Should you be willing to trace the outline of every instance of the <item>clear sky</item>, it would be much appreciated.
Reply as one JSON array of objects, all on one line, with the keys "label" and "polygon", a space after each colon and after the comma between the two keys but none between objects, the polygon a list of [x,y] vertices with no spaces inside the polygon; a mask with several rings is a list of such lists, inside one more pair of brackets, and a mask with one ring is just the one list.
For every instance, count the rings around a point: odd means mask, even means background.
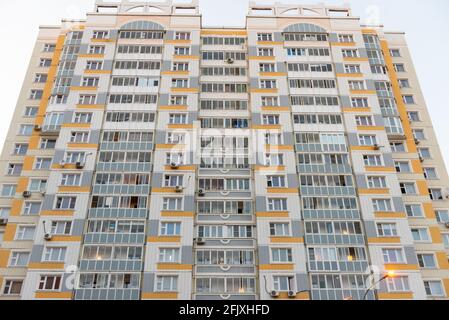
[{"label": "clear sky", "polygon": [[[449,65],[448,61],[449,43],[449,0],[348,0],[344,1],[282,0],[283,3],[317,4],[323,2],[334,5],[351,4],[354,15],[360,16],[363,22],[382,23],[387,30],[406,32],[408,41],[421,84],[446,163],[449,164],[449,103],[447,98],[449,91]],[[0,53],[1,72],[0,87],[2,98],[0,125],[0,148],[2,148],[26,71],[39,25],[58,24],[62,18],[83,18],[86,12],[93,11],[94,0],[28,0],[14,1],[0,0],[0,38],[2,42]],[[200,0],[200,8],[203,15],[203,24],[207,26],[244,26],[248,5],[248,0]],[[262,5],[273,1],[256,1]]]}]

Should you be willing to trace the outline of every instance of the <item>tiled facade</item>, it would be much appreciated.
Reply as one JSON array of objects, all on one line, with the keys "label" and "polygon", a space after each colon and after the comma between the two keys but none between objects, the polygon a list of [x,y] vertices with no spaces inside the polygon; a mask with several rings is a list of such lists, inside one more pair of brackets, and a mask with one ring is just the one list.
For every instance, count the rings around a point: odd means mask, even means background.
[{"label": "tiled facade", "polygon": [[[0,239],[0,299],[71,299],[80,300],[177,299],[216,300],[314,299],[447,299],[449,292],[449,188],[449,180],[403,33],[385,32],[381,26],[363,26],[347,7],[280,5],[263,7],[251,2],[245,28],[203,28],[197,2],[187,4],[96,1],[95,10],[82,21],[64,21],[62,26],[41,28],[1,158]],[[367,289],[389,272],[394,272],[371,290]]]}]

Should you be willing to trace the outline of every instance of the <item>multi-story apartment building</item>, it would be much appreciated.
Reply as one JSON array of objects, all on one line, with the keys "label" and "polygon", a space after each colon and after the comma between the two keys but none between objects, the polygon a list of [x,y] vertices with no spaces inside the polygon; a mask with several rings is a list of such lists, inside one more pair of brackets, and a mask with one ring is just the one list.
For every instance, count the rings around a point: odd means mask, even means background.
[{"label": "multi-story apartment building", "polygon": [[203,28],[197,2],[189,4],[96,1],[95,10],[82,21],[63,21],[62,25],[41,27],[25,80],[0,161],[0,299],[254,299],[447,299],[449,295],[449,179],[403,33],[385,32],[381,26],[362,26],[348,7],[288,5],[260,6],[251,2],[245,28]]}]

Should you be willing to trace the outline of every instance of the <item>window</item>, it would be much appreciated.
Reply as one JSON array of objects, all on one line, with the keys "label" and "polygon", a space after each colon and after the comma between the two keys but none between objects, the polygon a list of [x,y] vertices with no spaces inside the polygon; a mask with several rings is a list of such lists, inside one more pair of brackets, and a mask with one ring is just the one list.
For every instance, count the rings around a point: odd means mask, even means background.
[{"label": "window", "polygon": [[279,106],[279,104],[278,97],[269,97],[265,96],[261,98],[262,102],[262,106]]},{"label": "window", "polygon": [[54,44],[44,44],[43,52],[54,52],[56,48],[56,45]]},{"label": "window", "polygon": [[51,224],[51,234],[54,235],[70,235],[71,233],[72,226],[72,222],[70,221],[52,221]]},{"label": "window", "polygon": [[174,62],[172,68],[173,71],[188,71],[189,69],[189,63],[185,62]]},{"label": "window", "polygon": [[163,292],[170,292],[177,291],[177,283],[178,277],[176,276],[157,276],[156,285],[156,291]]},{"label": "window", "polygon": [[105,52],[105,46],[90,46],[89,49],[89,54],[104,54]]},{"label": "window", "polygon": [[392,223],[378,223],[377,226],[378,237],[394,237],[398,236],[397,230],[396,228],[396,224]]},{"label": "window", "polygon": [[405,207],[408,217],[415,218],[419,218],[423,217],[423,212],[422,208],[420,204],[406,204]]},{"label": "window", "polygon": [[52,160],[51,158],[36,158],[35,169],[38,170],[49,170],[51,166]]},{"label": "window", "polygon": [[353,35],[349,34],[342,34],[338,35],[338,38],[339,42],[345,43],[349,43],[354,42],[354,38]]},{"label": "window", "polygon": [[276,80],[260,80],[260,88],[265,89],[272,89],[277,88],[277,84]]},{"label": "window", "polygon": [[403,95],[402,98],[403,98],[403,102],[408,105],[415,104],[415,100],[413,95]]},{"label": "window", "polygon": [[80,131],[82,132],[71,132],[70,141],[72,143],[87,143],[89,140],[89,132],[84,132]]},{"label": "window", "polygon": [[101,61],[87,61],[86,66],[86,70],[102,70],[103,68],[103,62]]},{"label": "window", "polygon": [[164,186],[167,187],[172,187],[183,186],[183,176],[181,175],[166,175],[164,181]]},{"label": "window", "polygon": [[270,236],[281,237],[291,236],[290,235],[289,223],[270,223]]},{"label": "window", "polygon": [[273,34],[271,33],[258,33],[257,36],[257,40],[260,41],[273,41]]},{"label": "window", "polygon": [[404,276],[399,276],[397,277],[389,278],[385,279],[387,280],[387,285],[389,293],[390,292],[402,292],[409,291],[410,289],[409,284],[408,277]]},{"label": "window", "polygon": [[175,35],[175,40],[190,40],[191,38],[191,33],[189,32],[176,32]]},{"label": "window", "polygon": [[440,223],[449,223],[449,211],[447,210],[436,210],[435,212],[437,221]]},{"label": "window", "polygon": [[286,183],[285,178],[284,176],[267,176],[267,187],[271,188],[282,187],[286,187]]},{"label": "window", "polygon": [[17,176],[21,175],[23,167],[23,164],[19,164],[9,163],[8,166],[7,175],[12,176]]},{"label": "window", "polygon": [[0,219],[7,219],[9,217],[11,210],[11,208],[9,207],[0,207]]},{"label": "window", "polygon": [[350,74],[354,74],[361,73],[361,70],[360,65],[345,65],[345,73]]},{"label": "window", "polygon": [[393,57],[401,57],[401,54],[399,49],[390,49],[390,55]]},{"label": "window", "polygon": [[105,39],[107,38],[109,34],[108,31],[93,31],[93,33],[92,38],[95,39]]},{"label": "window", "polygon": [[434,254],[430,254],[418,253],[417,256],[418,262],[420,267],[424,269],[435,269],[436,267],[435,257]]},{"label": "window", "polygon": [[355,58],[359,56],[358,54],[358,50],[354,49],[343,49],[342,52],[342,56],[345,58]]},{"label": "window", "polygon": [[442,233],[443,241],[445,248],[449,248],[449,233]]},{"label": "window", "polygon": [[74,123],[91,123],[92,119],[92,113],[75,113],[74,119]]},{"label": "window", "polygon": [[351,98],[351,106],[355,108],[367,108],[369,107],[368,100],[367,98]]},{"label": "window", "polygon": [[30,256],[30,252],[17,252],[12,251],[11,253],[11,257],[9,263],[9,267],[26,267],[28,264]]},{"label": "window", "polygon": [[66,254],[66,250],[68,250],[64,247],[46,247],[44,252],[43,259],[44,262],[64,262]]},{"label": "window", "polygon": [[55,149],[56,143],[56,139],[54,139],[42,138],[40,144],[40,149],[45,150],[51,150]]},{"label": "window", "polygon": [[15,240],[18,240],[29,241],[34,239],[35,227],[33,226],[18,226],[16,234]]},{"label": "window", "polygon": [[404,143],[402,142],[390,142],[390,144],[392,151],[397,153],[402,152],[406,152],[406,147]]},{"label": "window", "polygon": [[383,250],[382,248],[382,252],[384,263],[403,263],[405,262],[403,252],[403,250],[398,248],[384,248]]},{"label": "window", "polygon": [[96,95],[80,95],[78,100],[78,104],[83,105],[94,105],[96,102]]},{"label": "window", "polygon": [[394,64],[394,70],[397,72],[405,72],[405,68],[404,64]]},{"label": "window", "polygon": [[23,211],[23,215],[39,215],[41,207],[41,202],[34,202],[28,201],[24,203]]},{"label": "window", "polygon": [[32,100],[40,100],[42,98],[43,92],[42,90],[31,90],[30,92],[29,99]]},{"label": "window", "polygon": [[424,159],[431,159],[431,155],[430,150],[429,148],[418,148],[419,155]]},{"label": "window", "polygon": [[373,199],[372,202],[374,211],[379,212],[392,212],[393,210],[392,204],[390,199]]},{"label": "window", "polygon": [[292,276],[273,276],[273,284],[274,290],[279,291],[285,292],[286,291],[290,291],[294,289],[294,277]]},{"label": "window", "polygon": [[415,139],[419,141],[427,139],[426,138],[424,132],[424,130],[422,129],[413,129],[412,132],[413,130],[413,135]]},{"label": "window", "polygon": [[367,166],[379,167],[382,166],[382,159],[380,155],[365,155],[363,156],[364,164]]},{"label": "window", "polygon": [[60,210],[71,210],[75,209],[76,199],[76,197],[64,196],[58,196],[56,202],[55,209]]},{"label": "window", "polygon": [[414,195],[416,194],[416,190],[415,183],[400,183],[400,189],[402,194],[407,195]]},{"label": "window", "polygon": [[407,161],[395,161],[395,164],[396,172],[401,173],[410,173],[411,171],[410,163]]},{"label": "window", "polygon": [[436,201],[437,200],[443,200],[443,194],[441,189],[434,188],[430,188],[429,191],[429,195],[431,199],[432,200]]},{"label": "window", "polygon": [[262,72],[276,72],[276,65],[272,63],[260,63],[259,66],[259,71]]},{"label": "window", "polygon": [[48,77],[47,74],[43,74],[39,73],[35,75],[34,79],[34,83],[44,83],[46,82]]},{"label": "window", "polygon": [[66,173],[62,174],[61,185],[62,186],[80,186],[81,182],[81,174],[64,174]]},{"label": "window", "polygon": [[186,96],[171,96],[170,103],[172,105],[180,106],[184,106],[187,105],[188,97]]},{"label": "window", "polygon": [[28,150],[28,144],[22,143],[17,143],[14,148],[14,150],[13,154],[16,156],[22,156],[26,155],[26,154]]},{"label": "window", "polygon": [[371,188],[375,188],[379,189],[383,188],[387,188],[386,179],[385,177],[377,177],[371,176],[367,178],[368,182],[368,187]]},{"label": "window", "polygon": [[360,80],[354,81],[356,80],[352,80],[348,81],[349,88],[352,90],[363,90],[365,89],[365,85],[364,81],[358,81]]},{"label": "window", "polygon": [[181,223],[177,222],[163,222],[161,223],[160,234],[162,236],[179,236],[181,231]]},{"label": "window", "polygon": [[190,53],[190,48],[188,47],[175,47],[174,50],[174,55],[181,55],[179,56],[189,55]]},{"label": "window", "polygon": [[441,283],[442,282],[437,280],[433,281],[426,280],[425,282],[424,280],[424,285],[426,292],[427,295],[430,296],[440,297],[444,296],[444,291]]},{"label": "window", "polygon": [[262,115],[262,123],[265,125],[276,125],[280,123],[279,120],[279,116],[277,115]]},{"label": "window", "polygon": [[27,117],[33,118],[37,115],[38,111],[39,108],[37,107],[26,107],[25,109],[24,116]]},{"label": "window", "polygon": [[11,197],[15,196],[16,192],[17,185],[12,185],[6,184],[2,186],[2,190],[1,195],[3,197]]},{"label": "window", "polygon": [[374,126],[374,124],[373,120],[371,116],[356,116],[355,118],[357,126]]},{"label": "window", "polygon": [[419,122],[420,120],[419,112],[407,112],[408,118],[410,121],[415,122]]},{"label": "window", "polygon": [[99,83],[99,78],[91,77],[85,77],[87,78],[83,78],[82,82],[82,86],[85,87],[97,87]]},{"label": "window", "polygon": [[50,67],[52,62],[52,60],[51,59],[47,59],[43,58],[44,59],[40,59],[39,66],[40,67]]},{"label": "window", "polygon": [[181,211],[182,209],[183,199],[181,198],[164,198],[163,201],[163,210],[167,211],[170,210],[177,211]]},{"label": "window", "polygon": [[172,79],[172,88],[187,88],[188,86],[188,79]]},{"label": "window", "polygon": [[419,242],[425,242],[430,241],[430,236],[429,238],[428,230],[425,228],[411,228],[411,231],[414,241]]},{"label": "window", "polygon": [[3,294],[6,295],[20,295],[23,283],[23,280],[14,280],[6,279],[5,281],[5,285],[3,290]]},{"label": "window", "polygon": [[169,121],[170,124],[186,124],[187,122],[187,114],[170,114]]},{"label": "window", "polygon": [[178,248],[160,248],[159,251],[159,261],[157,262],[164,263],[178,263],[179,261],[180,253],[180,249]]},{"label": "window", "polygon": [[400,79],[398,80],[400,88],[409,88],[411,87],[408,79]]},{"label": "window", "polygon": [[274,56],[274,49],[272,48],[258,48],[258,56]]},{"label": "window", "polygon": [[29,186],[29,191],[34,192],[44,192],[46,188],[47,180],[43,179],[31,179]]},{"label": "window", "polygon": [[273,248],[272,251],[272,261],[275,263],[289,263],[293,262],[292,253],[292,249],[288,248]]},{"label": "window", "polygon": [[429,180],[433,180],[438,179],[438,174],[437,176],[436,168],[426,167],[427,168],[423,168],[424,172],[424,174],[425,178]]},{"label": "window", "polygon": [[276,199],[270,198],[272,199],[268,199],[268,211],[286,211],[287,209],[287,199]]},{"label": "window", "polygon": [[61,284],[62,276],[50,275],[44,275],[40,277],[39,285],[38,286],[38,290],[45,291],[57,291],[61,289]]},{"label": "window", "polygon": [[34,126],[32,125],[20,125],[19,134],[19,135],[24,136],[31,136],[31,135],[33,132]]},{"label": "window", "polygon": [[377,140],[375,135],[360,135],[359,138],[359,144],[362,146],[373,146],[377,144]]}]

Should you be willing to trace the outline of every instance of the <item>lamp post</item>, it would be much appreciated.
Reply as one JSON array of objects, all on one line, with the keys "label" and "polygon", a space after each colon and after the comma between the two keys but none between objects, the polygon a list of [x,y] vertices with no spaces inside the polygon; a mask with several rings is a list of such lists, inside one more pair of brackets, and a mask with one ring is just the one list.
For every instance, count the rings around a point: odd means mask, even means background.
[{"label": "lamp post", "polygon": [[[362,300],[366,300],[366,298],[368,294],[375,286],[383,281],[388,278],[392,278],[396,276],[395,275],[394,271],[388,271],[380,280],[371,284],[371,285],[366,291],[364,295]],[[372,275],[374,275],[373,272]]]}]

